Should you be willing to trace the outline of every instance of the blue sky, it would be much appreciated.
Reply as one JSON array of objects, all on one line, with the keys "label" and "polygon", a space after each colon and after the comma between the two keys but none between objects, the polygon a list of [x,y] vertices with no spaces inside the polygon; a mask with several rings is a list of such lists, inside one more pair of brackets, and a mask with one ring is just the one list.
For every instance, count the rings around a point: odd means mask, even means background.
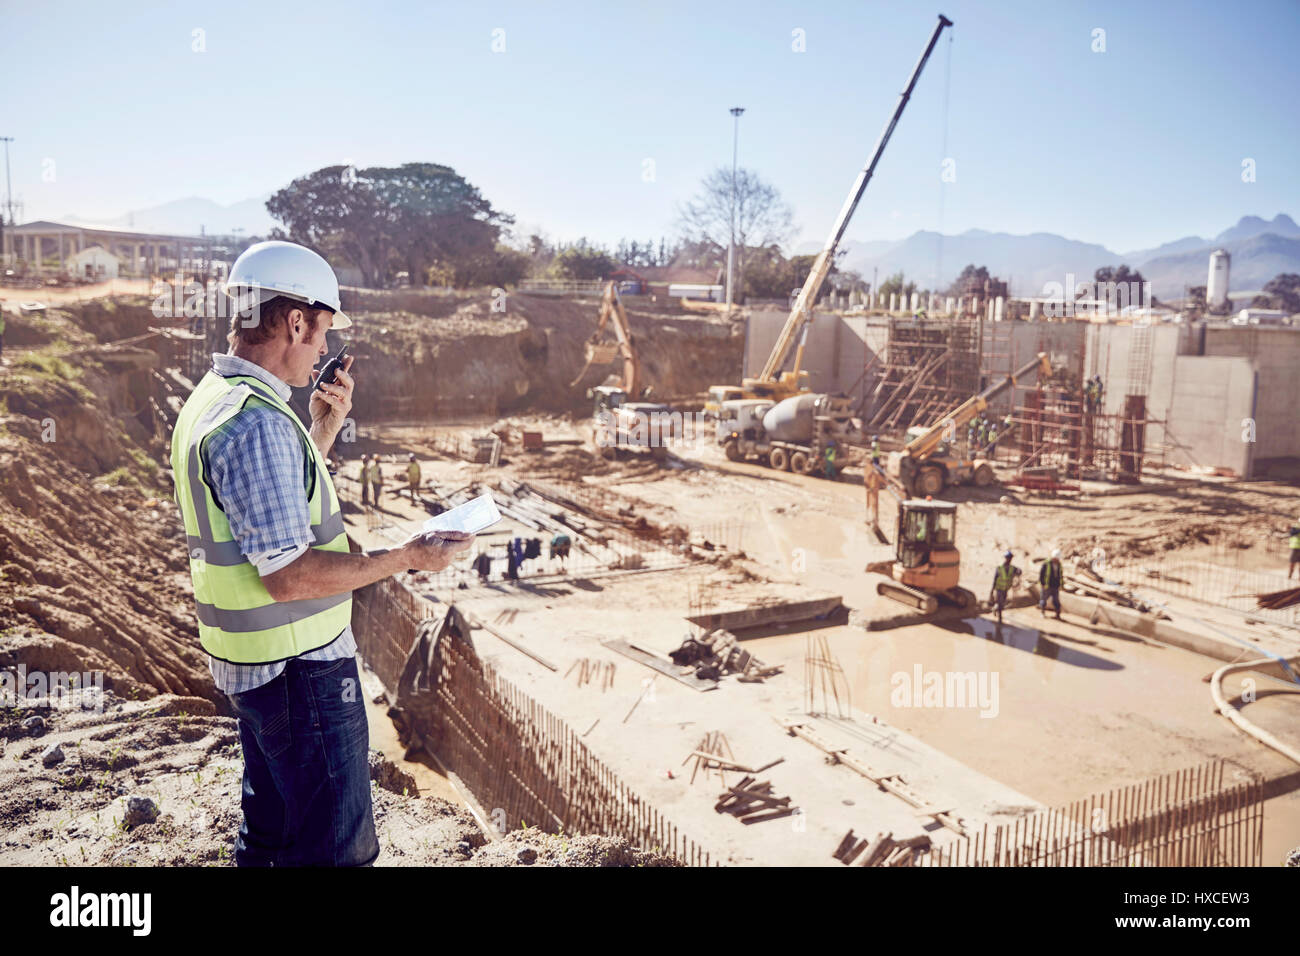
[{"label": "blue sky", "polygon": [[[365,166],[420,160],[450,164],[524,226],[539,226],[555,239],[645,237],[673,234],[677,209],[711,168],[731,162],[731,105],[742,107],[740,161],[777,187],[794,208],[800,242],[821,243],[941,10],[956,22],[935,51],[847,234],[853,240],[901,238],[919,229],[1055,232],[1123,252],[1191,234],[1211,236],[1246,214],[1300,216],[1299,3],[1134,2],[508,3],[44,3],[7,1],[0,10],[0,135],[12,136],[13,187],[29,220],[75,214],[96,220],[192,195],[229,203],[270,192],[314,168],[349,161]],[[941,184],[944,82],[951,56],[946,155],[955,159],[956,183]],[[1256,162],[1256,182],[1241,182],[1245,157]],[[1105,53],[1091,51],[1096,28],[1105,30]],[[504,30],[505,52],[492,52],[493,30]],[[806,52],[792,50],[794,30],[804,30]],[[193,51],[195,29],[202,29],[205,52]],[[654,181],[643,180],[646,159],[654,161]]]}]

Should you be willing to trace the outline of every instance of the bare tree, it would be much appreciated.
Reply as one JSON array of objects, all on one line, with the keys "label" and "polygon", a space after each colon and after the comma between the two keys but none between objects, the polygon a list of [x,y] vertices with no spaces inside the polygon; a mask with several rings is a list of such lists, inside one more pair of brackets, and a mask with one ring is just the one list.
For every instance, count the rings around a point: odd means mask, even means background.
[{"label": "bare tree", "polygon": [[[736,286],[744,289],[746,247],[765,247],[782,244],[793,234],[793,212],[774,187],[762,181],[755,172],[740,167],[735,174],[735,234],[737,249]],[[689,241],[709,243],[725,251],[731,238],[733,171],[727,167],[719,167],[703,179],[700,194],[679,209],[679,227]]]}]

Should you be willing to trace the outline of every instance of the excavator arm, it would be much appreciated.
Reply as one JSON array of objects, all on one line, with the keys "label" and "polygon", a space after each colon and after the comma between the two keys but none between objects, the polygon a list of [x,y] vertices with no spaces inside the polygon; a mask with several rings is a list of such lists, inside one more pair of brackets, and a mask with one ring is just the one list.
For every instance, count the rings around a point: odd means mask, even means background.
[{"label": "excavator arm", "polygon": [[[616,284],[612,281],[607,283],[602,298],[596,330],[588,341],[586,349],[586,364],[570,386],[574,387],[582,379],[592,364],[608,362],[616,355],[623,358],[623,373],[620,386],[632,400],[640,398],[642,373],[628,319],[618,295]],[[611,322],[614,328],[616,344],[601,341],[606,328]]]},{"label": "excavator arm", "polygon": [[1035,358],[1007,377],[967,400],[940,418],[922,434],[906,445],[902,450],[906,456],[918,461],[929,457],[943,441],[946,432],[959,430],[987,408],[991,401],[1033,373],[1044,379],[1051,375],[1051,363],[1047,353],[1039,353]]}]

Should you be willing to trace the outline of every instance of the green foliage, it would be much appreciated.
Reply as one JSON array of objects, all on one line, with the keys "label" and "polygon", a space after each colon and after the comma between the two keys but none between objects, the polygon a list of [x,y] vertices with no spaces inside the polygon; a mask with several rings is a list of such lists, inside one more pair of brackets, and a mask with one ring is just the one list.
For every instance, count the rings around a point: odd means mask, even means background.
[{"label": "green foliage", "polygon": [[618,263],[604,247],[593,245],[584,237],[575,244],[560,250],[552,264],[552,268],[558,277],[580,280],[603,279],[618,268]]},{"label": "green foliage", "polygon": [[14,368],[34,371],[42,375],[69,381],[76,381],[80,376],[80,370],[71,365],[59,355],[48,350],[36,350],[21,356],[14,362]]},{"label": "green foliage", "polygon": [[405,269],[414,280],[424,279],[435,266],[454,271],[495,250],[502,228],[512,223],[514,218],[494,209],[475,187],[449,167],[431,163],[406,163],[399,167],[358,169],[342,166],[327,167],[297,179],[271,196],[266,208],[288,231],[276,229],[272,238],[288,238],[310,247],[336,262],[345,261],[359,268],[366,286],[383,287],[394,273]]},{"label": "green foliage", "polygon": [[1300,274],[1284,273],[1275,277],[1264,286],[1263,293],[1252,300],[1251,307],[1258,308],[1281,309],[1290,314],[1300,312]]}]

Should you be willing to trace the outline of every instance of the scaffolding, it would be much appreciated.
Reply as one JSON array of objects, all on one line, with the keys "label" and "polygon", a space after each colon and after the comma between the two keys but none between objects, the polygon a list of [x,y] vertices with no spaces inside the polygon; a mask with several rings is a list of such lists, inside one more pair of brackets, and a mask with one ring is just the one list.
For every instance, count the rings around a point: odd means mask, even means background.
[{"label": "scaffolding", "polygon": [[867,403],[870,414],[865,423],[870,431],[901,431],[915,425],[928,425],[946,411],[980,390],[980,319],[968,316],[955,316],[939,319],[917,318],[891,318],[885,359]]},{"label": "scaffolding", "polygon": [[1012,461],[1019,471],[1054,471],[1059,478],[1077,480],[1086,478],[1128,483],[1138,482],[1143,471],[1165,467],[1165,445],[1147,448],[1145,442],[1146,428],[1151,425],[1164,425],[1164,421],[1146,418],[1144,401],[1133,404],[1133,395],[1126,396],[1125,410],[1119,414],[1107,414],[1094,410],[1073,390],[1054,387],[1032,389],[1012,414],[1012,432],[1008,441],[999,441],[993,454]]}]

